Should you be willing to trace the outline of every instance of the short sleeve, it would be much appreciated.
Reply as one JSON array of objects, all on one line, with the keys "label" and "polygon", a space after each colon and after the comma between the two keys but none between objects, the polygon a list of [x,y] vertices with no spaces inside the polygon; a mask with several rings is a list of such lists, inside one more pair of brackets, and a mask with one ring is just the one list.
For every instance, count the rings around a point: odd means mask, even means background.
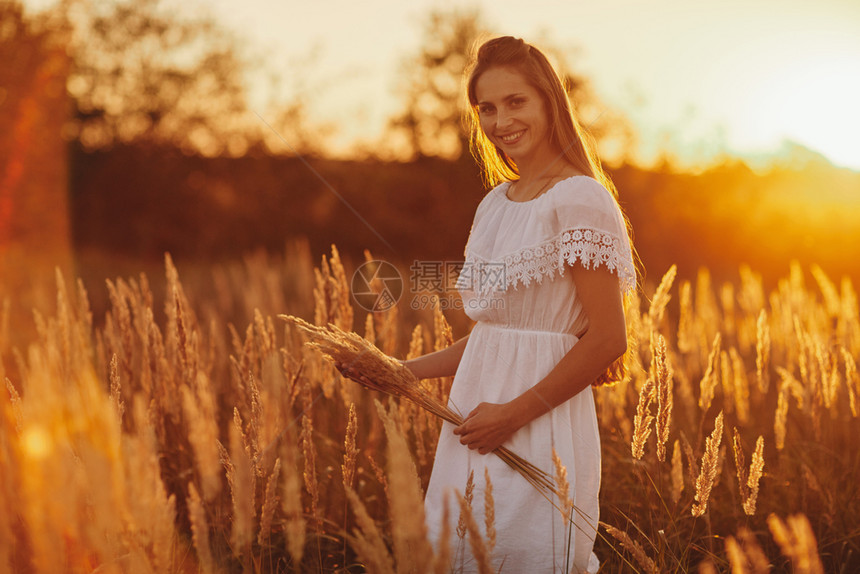
[{"label": "short sleeve", "polygon": [[618,276],[620,289],[625,293],[635,288],[636,276],[624,217],[613,196],[596,180],[587,176],[578,176],[561,181],[541,196],[526,202],[513,202],[505,197],[505,188],[498,186],[488,193],[477,209],[464,254],[471,276],[481,278],[478,289],[484,291],[524,287],[563,275],[567,267],[579,264],[590,270],[603,266]]},{"label": "short sleeve", "polygon": [[596,180],[589,178],[578,178],[562,182],[551,198],[550,210],[547,214],[553,250],[558,259],[558,270],[562,275],[566,266],[581,265],[588,270],[604,266],[618,276],[622,292],[633,290],[636,284],[636,278],[630,243],[625,221],[616,201],[609,191]]}]

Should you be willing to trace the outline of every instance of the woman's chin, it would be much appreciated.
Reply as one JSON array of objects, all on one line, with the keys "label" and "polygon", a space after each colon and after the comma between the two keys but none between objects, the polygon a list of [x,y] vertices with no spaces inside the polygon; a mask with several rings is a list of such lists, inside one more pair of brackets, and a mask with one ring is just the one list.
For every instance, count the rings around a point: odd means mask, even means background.
[{"label": "woman's chin", "polygon": [[498,146],[507,156],[515,161],[519,158],[522,158],[525,154],[526,150],[526,146],[522,146],[522,142],[518,142],[512,145],[507,144],[503,144]]}]

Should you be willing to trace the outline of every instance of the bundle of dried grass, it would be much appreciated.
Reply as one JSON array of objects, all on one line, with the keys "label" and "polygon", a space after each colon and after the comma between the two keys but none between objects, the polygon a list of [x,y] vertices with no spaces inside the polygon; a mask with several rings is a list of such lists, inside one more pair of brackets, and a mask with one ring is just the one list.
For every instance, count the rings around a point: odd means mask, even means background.
[{"label": "bundle of dried grass", "polygon": [[[397,360],[382,352],[373,344],[356,333],[346,331],[331,323],[325,327],[317,326],[292,315],[279,315],[280,318],[296,326],[310,338],[306,345],[321,352],[342,374],[369,389],[409,400],[434,415],[455,425],[463,423],[463,417],[450,409],[420,384],[412,372]],[[554,490],[553,480],[548,474],[506,448],[500,447],[493,452],[550,499]]]}]

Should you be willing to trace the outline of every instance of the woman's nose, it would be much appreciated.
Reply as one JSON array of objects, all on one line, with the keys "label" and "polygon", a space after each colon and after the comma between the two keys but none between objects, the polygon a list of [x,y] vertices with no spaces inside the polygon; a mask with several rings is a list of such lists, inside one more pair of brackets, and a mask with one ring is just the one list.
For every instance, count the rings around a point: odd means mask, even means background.
[{"label": "woman's nose", "polygon": [[496,120],[497,128],[502,129],[508,126],[512,123],[512,115],[505,110],[498,110]]}]

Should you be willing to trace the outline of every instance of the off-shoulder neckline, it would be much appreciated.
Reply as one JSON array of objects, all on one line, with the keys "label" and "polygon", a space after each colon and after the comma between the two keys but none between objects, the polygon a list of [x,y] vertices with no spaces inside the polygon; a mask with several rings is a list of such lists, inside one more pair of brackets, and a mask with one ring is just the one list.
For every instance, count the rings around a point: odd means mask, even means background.
[{"label": "off-shoulder neckline", "polygon": [[510,199],[507,195],[507,191],[512,183],[510,181],[502,183],[497,189],[504,202],[506,203],[522,205],[527,205],[533,203],[550,194],[550,192],[561,184],[572,179],[584,177],[594,179],[593,177],[585,174],[579,174],[561,180],[557,182],[544,192],[536,197],[525,201],[518,201]]}]

